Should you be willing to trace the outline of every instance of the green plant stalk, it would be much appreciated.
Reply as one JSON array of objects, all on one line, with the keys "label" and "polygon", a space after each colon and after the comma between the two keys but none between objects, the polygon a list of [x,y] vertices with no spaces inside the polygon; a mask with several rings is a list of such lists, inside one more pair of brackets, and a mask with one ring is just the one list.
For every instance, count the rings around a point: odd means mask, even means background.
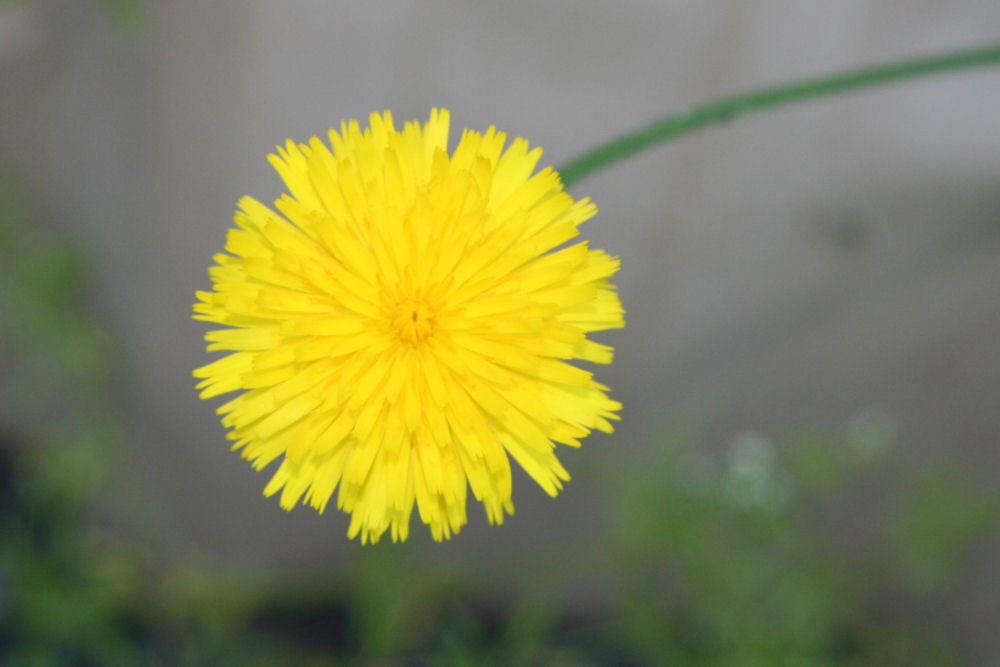
[{"label": "green plant stalk", "polygon": [[569,186],[594,173],[636,154],[708,125],[724,122],[754,112],[850,91],[957,70],[979,67],[1000,65],[1000,44],[985,47],[859,69],[824,77],[808,79],[716,100],[690,110],[672,114],[596,147],[568,162],[558,169],[565,186]]}]

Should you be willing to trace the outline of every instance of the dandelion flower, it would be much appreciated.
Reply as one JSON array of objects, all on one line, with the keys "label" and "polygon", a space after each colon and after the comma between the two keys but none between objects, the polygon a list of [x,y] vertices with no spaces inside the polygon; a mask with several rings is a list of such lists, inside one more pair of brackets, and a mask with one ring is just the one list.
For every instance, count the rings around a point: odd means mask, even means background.
[{"label": "dandelion flower", "polygon": [[214,290],[198,293],[193,317],[229,327],[206,332],[207,349],[230,353],[194,372],[202,398],[241,392],[218,409],[234,447],[259,470],[280,459],[264,495],[280,494],[280,506],[289,510],[301,500],[322,513],[336,490],[338,508],[351,515],[347,536],[375,542],[390,528],[393,540],[406,540],[413,506],[436,540],[450,537],[465,525],[467,488],[483,505],[490,524],[513,512],[510,457],[552,497],[570,477],[555,455],[556,443],[576,447],[592,429],[609,432],[621,406],[590,373],[567,362],[576,359],[605,364],[612,360],[612,348],[586,338],[589,332],[624,326],[622,306],[610,279],[620,261],[581,242],[567,244],[597,209],[586,199],[574,202],[551,167],[533,173],[542,152],[518,137],[505,149],[506,135],[492,127],[484,133],[465,131],[453,153],[448,153],[449,112],[434,109],[425,125],[413,121],[396,131],[390,113],[372,114],[367,130],[352,120],[329,132],[329,146],[314,136],[307,145],[288,142],[268,158],[289,190],[270,208],[249,197],[241,199],[224,249],[209,272]]}]

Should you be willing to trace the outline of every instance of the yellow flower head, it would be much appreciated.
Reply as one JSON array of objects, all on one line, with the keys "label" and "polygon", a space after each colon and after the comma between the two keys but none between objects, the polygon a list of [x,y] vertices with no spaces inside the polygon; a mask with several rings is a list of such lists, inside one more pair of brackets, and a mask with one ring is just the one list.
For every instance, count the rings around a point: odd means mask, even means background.
[{"label": "yellow flower head", "polygon": [[270,209],[248,196],[239,202],[225,248],[209,271],[214,291],[197,293],[194,318],[229,326],[207,332],[208,349],[231,353],[195,371],[202,399],[237,390],[241,393],[218,410],[234,444],[257,470],[282,459],[264,494],[281,493],[280,506],[290,510],[301,498],[322,513],[339,483],[337,507],[352,515],[347,535],[376,542],[389,527],[394,541],[406,539],[413,505],[438,541],[465,525],[467,487],[483,504],[490,523],[502,523],[505,512],[512,513],[510,455],[553,497],[569,476],[554,454],[556,442],[576,447],[593,428],[608,432],[621,407],[591,375],[565,360],[610,363],[613,349],[586,338],[588,332],[625,326],[622,307],[610,278],[620,261],[581,242],[555,249],[578,235],[577,226],[597,212],[589,200],[573,201],[551,167],[532,174],[542,152],[518,137],[504,150],[506,135],[492,127],[484,133],[465,131],[453,154],[447,151],[449,112],[433,110],[426,125],[410,122],[397,132],[389,112],[371,115],[368,130],[352,120],[329,132],[330,147],[314,136],[306,146],[289,141],[268,158],[289,189]]}]

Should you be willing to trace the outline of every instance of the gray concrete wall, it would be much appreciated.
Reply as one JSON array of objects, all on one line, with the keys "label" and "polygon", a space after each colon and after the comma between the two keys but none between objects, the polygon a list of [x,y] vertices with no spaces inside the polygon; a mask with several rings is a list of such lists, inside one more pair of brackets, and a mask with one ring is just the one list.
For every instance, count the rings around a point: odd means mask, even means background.
[{"label": "gray concrete wall", "polygon": [[[117,336],[129,378],[121,396],[135,445],[133,466],[148,484],[165,536],[236,562],[299,565],[341,562],[358,550],[345,542],[346,517],[334,511],[321,518],[305,507],[288,515],[260,493],[266,479],[230,453],[212,409],[196,399],[189,370],[203,363],[202,325],[188,320],[194,290],[207,287],[206,266],[223,241],[235,201],[244,194],[272,200],[282,188],[264,155],[288,136],[302,140],[344,119],[390,107],[398,119],[425,118],[430,106],[450,106],[456,130],[494,125],[544,146],[546,163],[558,164],[584,148],[671,110],[754,86],[891,59],[984,43],[1000,35],[1000,4],[988,1],[845,0],[841,2],[722,1],[542,2],[202,2],[191,0],[151,3],[143,30],[123,36],[91,2],[54,0],[0,8],[0,164],[43,214],[86,244],[96,262],[96,300],[105,325]],[[584,230],[594,244],[624,258],[619,280],[629,328],[601,337],[618,348],[616,363],[598,373],[625,405],[623,425],[614,437],[592,437],[581,451],[563,456],[575,479],[558,501],[549,500],[522,476],[514,480],[518,514],[503,529],[489,529],[474,508],[462,537],[437,549],[446,554],[511,555],[589,532],[604,510],[589,491],[608,460],[649,447],[665,415],[681,411],[697,413],[720,443],[746,429],[775,433],[792,424],[836,427],[859,413],[876,411],[892,418],[913,465],[942,456],[958,458],[990,483],[1000,463],[1000,351],[1000,71],[932,79],[772,113],[693,135],[575,186],[573,194],[593,196],[602,211]],[[994,576],[969,591],[970,633],[987,639],[995,625],[1000,584]]]}]

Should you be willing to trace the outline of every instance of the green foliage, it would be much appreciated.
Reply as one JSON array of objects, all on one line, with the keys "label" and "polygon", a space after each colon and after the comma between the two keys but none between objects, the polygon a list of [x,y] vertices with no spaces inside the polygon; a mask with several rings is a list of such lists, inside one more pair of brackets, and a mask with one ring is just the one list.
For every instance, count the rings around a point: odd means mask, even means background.
[{"label": "green foliage", "polygon": [[894,525],[892,536],[895,549],[899,555],[899,572],[911,589],[920,592],[929,592],[947,585],[960,562],[961,554],[985,534],[995,529],[1000,513],[1000,497],[996,494],[971,487],[963,475],[953,469],[944,468],[927,473],[912,483],[903,497],[899,521]]},{"label": "green foliage", "polygon": [[[678,430],[667,435],[656,461],[630,465],[619,493],[622,520],[617,538],[622,614],[614,631],[636,655],[655,664],[712,665],[954,664],[954,649],[930,618],[908,617],[905,623],[878,610],[880,597],[895,595],[916,608],[919,601],[940,592],[957,573],[963,549],[997,529],[997,494],[970,490],[960,477],[930,470],[893,517],[857,516],[829,525],[837,507],[857,483],[881,475],[884,488],[893,485],[886,464],[892,432],[884,419],[858,420],[840,437],[804,435],[777,444],[758,434],[741,434],[721,453],[695,446],[692,433]],[[849,539],[857,529],[888,520],[890,528],[864,540]]]},{"label": "green foliage", "polygon": [[[941,468],[897,485],[891,474],[893,429],[888,421],[874,416],[855,420],[841,434],[801,434],[779,440],[744,432],[721,448],[701,442],[693,429],[674,428],[645,459],[624,461],[610,480],[612,529],[585,543],[525,552],[516,591],[485,590],[477,576],[482,564],[426,562],[416,558],[412,545],[379,544],[361,549],[350,569],[273,579],[258,573],[235,572],[189,558],[162,556],[118,510],[130,502],[119,487],[110,503],[105,489],[124,440],[106,387],[111,367],[110,343],[87,316],[85,263],[77,250],[46,235],[0,192],[0,395],[3,399],[0,477],[0,665],[188,664],[192,665],[491,664],[849,665],[954,663],[955,645],[921,609],[932,605],[960,572],[965,549],[998,530],[1000,496],[974,488],[959,471]],[[579,582],[609,588],[603,602],[575,608],[566,593]],[[844,514],[845,501],[873,485],[885,506],[871,505],[863,518]]]},{"label": "green foliage", "polygon": [[26,220],[9,193],[0,190],[0,333],[0,349],[6,354],[0,391],[5,409],[0,478],[3,497],[0,524],[3,576],[10,587],[0,601],[0,641],[7,664],[63,664],[80,660],[101,665],[130,660],[137,655],[118,614],[133,603],[134,593],[140,589],[127,545],[94,526],[84,528],[95,509],[119,435],[115,420],[104,404],[106,342],[85,315],[82,305],[83,263],[78,251],[55,241]]},{"label": "green foliage", "polygon": [[136,29],[142,25],[145,16],[143,8],[138,0],[100,0],[107,14],[114,20],[118,27],[124,30],[132,30]]},{"label": "green foliage", "polygon": [[[131,31],[141,27],[145,19],[145,12],[141,0],[99,0],[105,12],[122,31]],[[6,5],[10,5],[28,2],[30,0],[0,0],[0,10]]]}]

